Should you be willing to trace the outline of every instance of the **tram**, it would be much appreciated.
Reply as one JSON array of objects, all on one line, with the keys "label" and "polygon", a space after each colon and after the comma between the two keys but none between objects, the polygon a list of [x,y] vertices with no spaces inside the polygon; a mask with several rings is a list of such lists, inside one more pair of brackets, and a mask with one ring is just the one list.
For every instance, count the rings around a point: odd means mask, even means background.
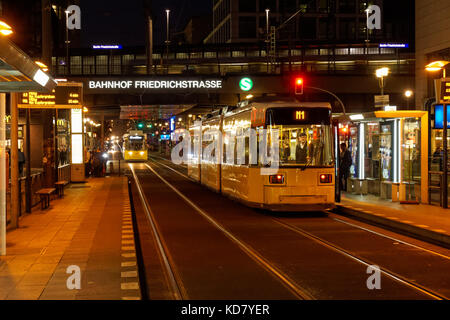
[{"label": "tram", "polygon": [[123,156],[125,161],[148,161],[147,142],[146,135],[141,131],[131,131],[123,136]]},{"label": "tram", "polygon": [[[333,134],[331,120],[331,107],[329,103],[313,102],[299,102],[295,100],[271,100],[266,97],[240,103],[237,107],[224,109],[206,118],[201,124],[189,128],[191,143],[188,160],[188,176],[215,191],[237,200],[249,206],[274,211],[312,211],[333,208],[335,201],[335,175],[333,145]],[[271,145],[278,144],[278,158],[275,171],[269,174],[262,174],[262,170],[269,165],[261,162],[261,152],[259,143],[262,138],[262,129]],[[205,156],[205,148],[212,143],[216,143],[217,148],[215,162]],[[213,130],[220,132],[204,141],[205,136]],[[252,140],[248,133],[253,128],[257,138]],[[238,140],[241,139],[241,149],[244,153],[239,156]],[[257,140],[256,146],[250,146]],[[279,133],[277,141],[275,132]]]}]

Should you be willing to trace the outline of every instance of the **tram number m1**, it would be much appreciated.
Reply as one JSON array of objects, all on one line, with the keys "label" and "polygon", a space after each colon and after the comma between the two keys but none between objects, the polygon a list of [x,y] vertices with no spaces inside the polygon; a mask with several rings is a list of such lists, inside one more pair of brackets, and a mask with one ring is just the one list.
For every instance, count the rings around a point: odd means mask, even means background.
[{"label": "tram number m1", "polygon": [[295,120],[305,120],[305,111],[295,111]]}]

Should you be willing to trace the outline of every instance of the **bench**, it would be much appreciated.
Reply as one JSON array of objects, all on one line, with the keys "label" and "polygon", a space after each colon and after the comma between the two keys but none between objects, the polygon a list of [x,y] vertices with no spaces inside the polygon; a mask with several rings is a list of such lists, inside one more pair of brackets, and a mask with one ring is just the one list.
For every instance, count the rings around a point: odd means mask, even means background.
[{"label": "bench", "polygon": [[37,191],[36,194],[40,196],[41,208],[43,210],[49,207],[50,203],[50,195],[55,192],[56,189],[54,188],[45,188]]},{"label": "bench", "polygon": [[55,182],[55,185],[57,192],[58,197],[61,198],[64,196],[64,186],[68,184],[68,181],[63,180]]}]

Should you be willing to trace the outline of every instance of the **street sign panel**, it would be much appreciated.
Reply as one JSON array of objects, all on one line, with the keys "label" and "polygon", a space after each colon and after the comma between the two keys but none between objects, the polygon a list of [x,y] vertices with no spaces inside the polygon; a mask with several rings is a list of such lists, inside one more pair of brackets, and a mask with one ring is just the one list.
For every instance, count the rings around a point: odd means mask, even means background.
[{"label": "street sign panel", "polygon": [[374,96],[375,108],[383,108],[387,105],[389,105],[389,95],[376,95]]},{"label": "street sign panel", "polygon": [[440,85],[441,83],[440,97],[440,101],[446,103],[450,102],[450,78],[444,78],[446,79],[441,79]]}]

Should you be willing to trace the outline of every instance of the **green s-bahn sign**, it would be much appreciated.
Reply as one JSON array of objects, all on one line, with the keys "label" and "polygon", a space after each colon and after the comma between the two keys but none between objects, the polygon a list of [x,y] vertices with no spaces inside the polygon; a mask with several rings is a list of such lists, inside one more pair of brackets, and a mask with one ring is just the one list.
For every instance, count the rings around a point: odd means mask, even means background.
[{"label": "green s-bahn sign", "polygon": [[252,89],[253,87],[253,83],[252,79],[251,79],[247,77],[243,77],[239,82],[239,86],[242,91],[248,91]]}]

